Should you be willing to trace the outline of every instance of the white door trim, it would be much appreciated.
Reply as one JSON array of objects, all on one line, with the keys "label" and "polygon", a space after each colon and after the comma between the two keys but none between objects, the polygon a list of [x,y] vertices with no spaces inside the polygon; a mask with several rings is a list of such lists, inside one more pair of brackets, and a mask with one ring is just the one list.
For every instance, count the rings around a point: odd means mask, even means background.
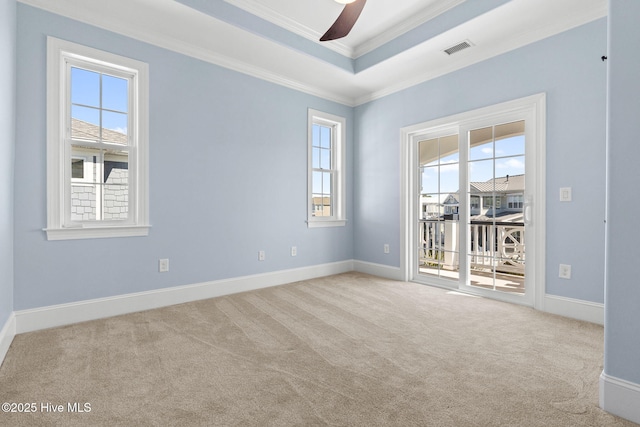
[{"label": "white door trim", "polygon": [[[417,184],[415,139],[419,134],[440,132],[457,127],[466,129],[476,124],[512,115],[526,115],[528,126],[532,125],[529,130],[534,141],[532,159],[535,159],[535,164],[526,166],[535,168],[535,178],[536,201],[531,208],[536,227],[532,227],[532,236],[527,236],[528,241],[533,238],[535,251],[527,251],[527,258],[531,260],[534,267],[532,271],[533,295],[526,305],[532,305],[537,309],[544,310],[545,282],[545,206],[546,172],[545,168],[546,158],[546,97],[545,92],[522,98],[402,128],[400,138],[401,164],[400,249],[400,272],[403,280],[412,280],[415,268],[412,253],[409,246],[413,240],[412,236],[415,232],[415,201],[413,196],[416,192]],[[434,282],[437,287],[444,283]],[[495,295],[500,299],[500,295]]]}]

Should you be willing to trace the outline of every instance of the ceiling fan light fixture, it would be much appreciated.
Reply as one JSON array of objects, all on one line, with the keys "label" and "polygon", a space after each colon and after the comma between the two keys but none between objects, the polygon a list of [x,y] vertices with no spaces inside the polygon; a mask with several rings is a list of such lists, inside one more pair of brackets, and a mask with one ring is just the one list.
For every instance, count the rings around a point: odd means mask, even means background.
[{"label": "ceiling fan light fixture", "polygon": [[363,9],[366,2],[366,0],[334,0],[345,5],[341,13],[334,23],[320,39],[320,41],[324,41],[335,40],[346,36],[351,30]]}]

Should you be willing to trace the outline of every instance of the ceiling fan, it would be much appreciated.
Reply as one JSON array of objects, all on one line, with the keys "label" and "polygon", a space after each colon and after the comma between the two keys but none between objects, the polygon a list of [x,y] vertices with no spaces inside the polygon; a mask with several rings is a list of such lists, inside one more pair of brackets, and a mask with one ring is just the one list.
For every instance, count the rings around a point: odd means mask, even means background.
[{"label": "ceiling fan", "polygon": [[320,41],[326,41],[338,39],[348,35],[361,13],[367,0],[334,0],[337,2],[345,5],[344,9],[334,23],[320,39]]}]

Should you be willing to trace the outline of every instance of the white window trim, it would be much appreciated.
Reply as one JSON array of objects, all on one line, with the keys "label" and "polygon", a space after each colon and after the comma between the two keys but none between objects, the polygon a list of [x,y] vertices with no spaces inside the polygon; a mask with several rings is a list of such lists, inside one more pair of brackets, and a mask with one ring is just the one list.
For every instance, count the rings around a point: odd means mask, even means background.
[{"label": "white window trim", "polygon": [[[347,221],[345,212],[346,196],[345,164],[346,152],[346,118],[312,109],[308,109],[308,191],[307,200],[308,210],[307,223],[309,228],[324,227],[334,227],[345,226]],[[332,194],[333,211],[334,215],[330,217],[313,217],[312,176],[313,169],[312,164],[312,131],[313,125],[318,123],[333,127],[332,144],[336,144],[332,147],[332,164],[335,164],[335,179],[333,183]]]},{"label": "white window trim", "polygon": [[[412,251],[414,246],[415,228],[416,197],[416,189],[417,141],[425,139],[424,134],[428,132],[430,136],[450,132],[462,135],[475,128],[520,120],[524,117],[527,122],[527,129],[534,143],[529,146],[532,151],[527,156],[525,169],[533,184],[527,188],[536,197],[525,195],[524,210],[529,212],[527,220],[530,230],[526,240],[531,243],[527,248],[527,263],[533,267],[526,277],[532,283],[531,294],[524,299],[520,296],[497,293],[491,297],[504,301],[530,305],[537,309],[544,310],[546,290],[545,277],[545,240],[546,232],[545,209],[546,109],[546,95],[542,93],[526,97],[402,128],[400,140],[401,170],[401,207],[400,264],[401,279],[407,281],[413,280],[416,267]],[[481,291],[471,290],[460,280],[457,288],[465,292],[489,295]],[[452,288],[451,282],[432,279],[432,285]],[[468,162],[465,155],[460,157],[462,163]],[[462,208],[461,219],[468,215]],[[466,182],[467,177],[463,176],[462,182]],[[466,269],[462,265],[461,272]]]},{"label": "white window trim", "polygon": [[[148,135],[149,121],[148,117],[149,79],[148,65],[142,62],[48,36],[47,43],[47,226],[44,230],[48,240],[144,236],[148,235],[149,230],[148,187]],[[65,123],[65,107],[69,101],[67,97],[66,58],[81,61],[88,58],[92,63],[103,64],[112,69],[120,69],[134,73],[137,89],[133,91],[133,98],[130,102],[131,108],[135,109],[136,123],[131,132],[135,132],[136,152],[129,160],[135,170],[130,179],[130,190],[134,196],[130,200],[130,219],[125,222],[105,222],[65,224],[65,200],[69,197],[67,188],[71,180],[70,171],[66,164]]]}]

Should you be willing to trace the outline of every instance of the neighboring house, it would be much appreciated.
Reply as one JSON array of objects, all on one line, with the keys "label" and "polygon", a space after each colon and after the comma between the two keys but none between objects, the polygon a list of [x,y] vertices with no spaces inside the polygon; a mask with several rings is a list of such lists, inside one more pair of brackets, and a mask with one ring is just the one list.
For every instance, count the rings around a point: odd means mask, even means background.
[{"label": "neighboring house", "polygon": [[127,146],[127,134],[103,128],[101,136],[99,126],[77,119],[72,119],[72,134],[74,139],[90,141],[107,141],[115,146],[113,150],[104,150],[83,146],[74,146],[72,157],[71,200],[71,221],[108,220],[123,220],[128,218],[128,155],[126,151],[118,149],[118,144]]},{"label": "neighboring house", "polygon": [[[499,217],[501,222],[522,222],[522,215],[524,204],[525,174],[494,178],[485,182],[471,182],[469,194],[470,204],[470,221],[486,221]],[[438,200],[429,195],[421,195],[421,207],[422,219],[437,219],[443,216],[459,214],[459,192],[450,194],[442,194]]]},{"label": "neighboring house", "polygon": [[470,215],[472,221],[481,221],[499,217],[500,221],[521,222],[524,203],[525,174],[494,178],[485,182],[470,182]]},{"label": "neighboring house", "polygon": [[313,207],[312,216],[317,217],[327,217],[331,216],[331,201],[329,196],[313,196],[312,201]]}]

